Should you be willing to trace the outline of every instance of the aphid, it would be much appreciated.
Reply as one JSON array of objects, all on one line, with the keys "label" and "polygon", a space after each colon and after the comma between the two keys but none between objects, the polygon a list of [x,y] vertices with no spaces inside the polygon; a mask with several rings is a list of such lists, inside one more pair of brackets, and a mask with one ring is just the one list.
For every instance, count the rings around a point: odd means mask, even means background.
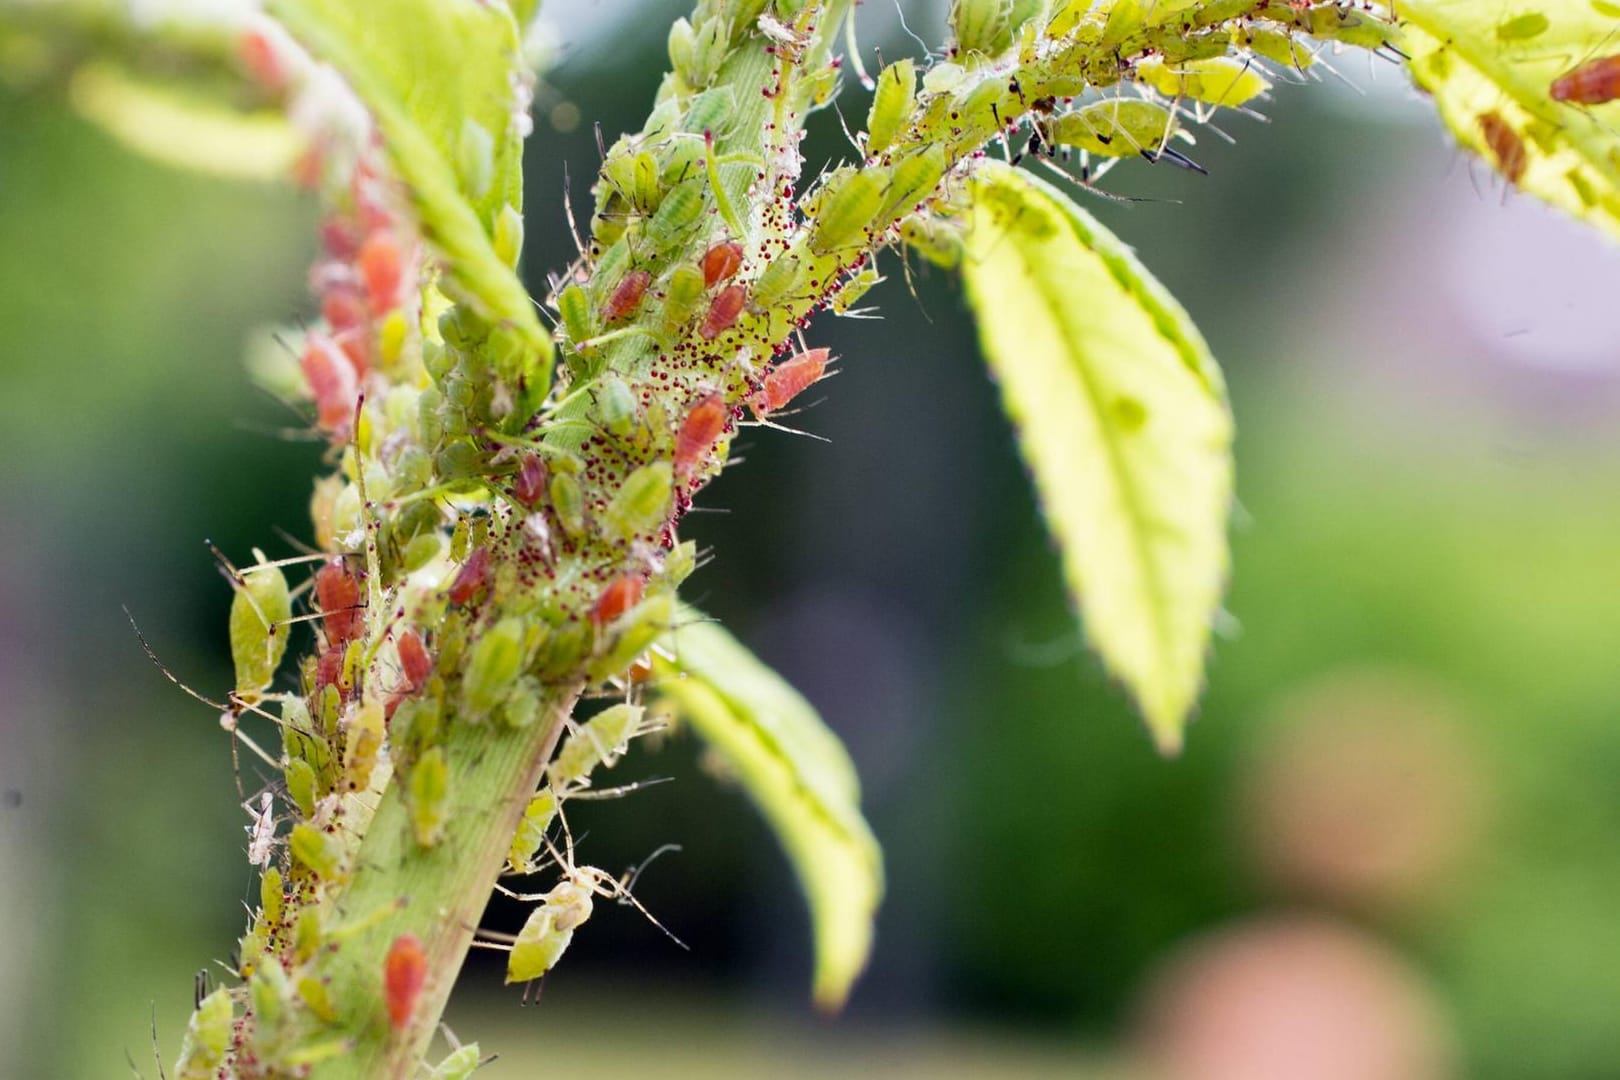
[{"label": "aphid", "polygon": [[1149,58],[1136,63],[1136,77],[1167,97],[1188,99],[1210,105],[1234,108],[1241,106],[1267,92],[1272,86],[1254,63],[1239,58],[1222,56],[1188,62],[1172,66],[1157,58]]},{"label": "aphid", "polygon": [[532,797],[526,807],[509,851],[509,864],[514,871],[520,873],[532,873],[534,857],[540,848],[557,810],[557,798],[548,785]]},{"label": "aphid", "polygon": [[1003,51],[1011,44],[1010,5],[1003,0],[955,0],[950,10],[949,21],[954,41],[954,55],[961,56],[971,53],[994,55]]},{"label": "aphid", "polygon": [[1503,175],[1511,182],[1517,184],[1523,175],[1527,165],[1527,154],[1522,140],[1513,127],[1496,112],[1487,112],[1479,115],[1478,122],[1482,136]]},{"label": "aphid", "polygon": [[706,286],[706,274],[696,266],[682,265],[673,270],[665,287],[664,327],[666,332],[673,333],[685,326],[694,314]]},{"label": "aphid", "polygon": [[628,749],[630,741],[646,732],[642,728],[645,711],[644,707],[620,703],[601,712],[571,732],[547,770],[552,789],[567,793],[567,789],[588,787],[591,776],[597,767],[612,768]]},{"label": "aphid", "polygon": [[914,105],[916,89],[916,74],[914,61],[908,57],[889,65],[879,75],[867,123],[866,152],[869,157],[881,155],[894,144],[910,121]]},{"label": "aphid", "polygon": [[222,1065],[231,1038],[234,1016],[234,1006],[229,988],[221,986],[199,1003],[189,1021],[182,1045],[176,1072],[177,1080],[212,1080]]},{"label": "aphid", "polygon": [[576,283],[571,283],[557,295],[556,302],[565,332],[575,347],[595,336],[595,327],[589,299],[582,288]]},{"label": "aphid", "polygon": [[660,461],[639,467],[626,477],[604,512],[603,522],[621,539],[626,541],[657,529],[667,518],[673,482],[671,463]]},{"label": "aphid", "polygon": [[798,289],[803,278],[803,262],[799,253],[789,252],[768,262],[753,283],[750,299],[756,310],[768,310]]},{"label": "aphid", "polygon": [[229,619],[229,636],[236,680],[236,696],[244,701],[255,702],[270,685],[285,653],[288,638],[287,625],[291,615],[290,591],[283,573],[278,566],[265,565],[262,553],[254,551],[260,565],[237,574]]},{"label": "aphid", "polygon": [[945,174],[947,163],[944,147],[936,143],[896,162],[891,173],[881,206],[876,217],[879,222],[887,223],[897,216],[911,211],[936,188]]},{"label": "aphid", "polygon": [[698,135],[711,135],[715,138],[722,138],[735,120],[737,112],[734,90],[727,86],[718,86],[694,95],[690,100],[682,126],[684,131]]},{"label": "aphid", "polygon": [[499,621],[482,635],[473,646],[467,665],[462,688],[463,699],[469,716],[475,718],[487,715],[505,698],[509,688],[521,671],[525,656],[525,623],[518,616],[510,616]]},{"label": "aphid", "polygon": [[1550,22],[1547,16],[1540,12],[1528,12],[1523,14],[1507,18],[1496,26],[1496,36],[1499,41],[1504,43],[1527,40],[1539,36],[1549,28]]},{"label": "aphid", "polygon": [[442,838],[446,819],[449,774],[443,748],[439,746],[431,746],[410,766],[406,799],[416,843],[423,848],[432,848]]},{"label": "aphid", "polygon": [[699,331],[700,335],[706,340],[712,340],[731,327],[736,321],[746,302],[748,293],[745,286],[733,283],[714,295]]},{"label": "aphid", "polygon": [[633,428],[637,413],[637,406],[634,394],[624,380],[614,375],[606,375],[599,380],[593,389],[596,419],[610,432],[620,436],[627,435]]},{"label": "aphid", "polygon": [[1160,104],[1140,99],[1119,98],[1095,103],[1051,119],[1044,126],[1044,138],[1054,145],[1074,147],[1099,156],[1124,157],[1144,153],[1155,156],[1176,130],[1174,111]]},{"label": "aphid", "polygon": [[398,246],[392,235],[387,230],[375,230],[368,235],[356,257],[356,267],[364,285],[368,302],[373,312],[378,313],[390,310],[398,305],[404,277],[403,260]]},{"label": "aphid", "polygon": [[1230,32],[1231,40],[1234,45],[1248,48],[1256,54],[1277,64],[1303,72],[1315,62],[1315,54],[1306,42],[1298,39],[1293,33],[1264,26],[1255,26],[1235,21]]},{"label": "aphid", "polygon": [[1551,82],[1549,93],[1553,100],[1572,104],[1587,105],[1603,104],[1620,98],[1620,54],[1595,59],[1582,64]]},{"label": "aphid", "polygon": [[705,287],[710,288],[733,277],[741,267],[743,260],[743,247],[732,240],[713,244],[704,254],[701,261]]},{"label": "aphid", "polygon": [[729,409],[720,393],[711,393],[695,404],[687,415],[677,433],[674,454],[674,470],[676,477],[684,481],[710,452],[724,431],[729,417]]},{"label": "aphid", "polygon": [[251,866],[263,868],[268,866],[273,855],[275,838],[275,823],[273,811],[273,797],[271,791],[261,793],[259,810],[247,809],[252,823],[244,828],[249,837],[248,850],[248,860]]},{"label": "aphid", "polygon": [[468,1080],[480,1065],[480,1052],[478,1044],[474,1043],[461,1046],[445,1057],[432,1071],[428,1080]]},{"label": "aphid", "polygon": [[[520,259],[524,238],[524,226],[522,213],[509,203],[503,205],[496,219],[492,242],[497,254],[507,265],[516,268]],[[570,223],[573,218],[570,212]]]},{"label": "aphid", "polygon": [[594,657],[586,670],[591,682],[604,682],[619,678],[658,638],[667,633],[673,624],[675,616],[674,600],[671,594],[664,592],[638,603],[628,617],[629,625],[619,625],[617,636],[610,648]]},{"label": "aphid", "polygon": [[637,572],[617,577],[605,587],[591,610],[590,620],[599,627],[611,622],[640,602],[645,588],[645,577]]},{"label": "aphid", "polygon": [[397,1032],[406,1029],[414,1015],[427,978],[427,957],[420,939],[410,933],[404,933],[395,938],[385,958],[383,979],[385,999],[392,1028]]},{"label": "aphid", "polygon": [[351,791],[363,791],[368,788],[383,744],[386,727],[386,708],[380,700],[368,699],[349,717],[345,734],[343,765],[345,783]]},{"label": "aphid", "polygon": [[362,629],[363,620],[360,599],[360,584],[348,571],[341,558],[334,558],[321,566],[315,576],[314,587],[328,642],[332,644],[344,644],[358,636]]},{"label": "aphid", "polygon": [[453,580],[448,592],[448,599],[452,605],[464,605],[484,590],[487,585],[490,574],[490,558],[487,548],[479,547],[471,552]]},{"label": "aphid", "polygon": [[782,408],[823,376],[830,354],[829,348],[815,348],[798,354],[778,365],[766,376],[760,389],[750,399],[750,404],[756,416],[761,418]]},{"label": "aphid", "polygon": [[652,279],[652,275],[646,270],[633,270],[624,275],[602,308],[602,318],[604,323],[610,324],[630,314],[640,303]]},{"label": "aphid", "polygon": [[578,537],[584,530],[585,525],[583,492],[577,479],[567,472],[558,471],[552,477],[549,490],[553,509],[564,532],[571,537]]},{"label": "aphid", "polygon": [[343,848],[337,838],[306,821],[295,824],[288,836],[288,847],[295,861],[307,868],[321,878],[334,879],[339,875],[343,859]]},{"label": "aphid", "polygon": [[281,922],[284,909],[285,897],[283,890],[283,880],[280,870],[275,867],[269,867],[263,871],[260,884],[261,902],[261,916],[266,925],[273,928]]},{"label": "aphid", "polygon": [[546,493],[548,480],[547,470],[539,454],[527,454],[522,457],[514,482],[513,493],[515,498],[526,507],[532,508],[537,505]]},{"label": "aphid", "polygon": [[396,647],[407,690],[413,692],[425,685],[433,670],[433,661],[416,630],[406,629],[399,637]]},{"label": "aphid", "polygon": [[835,314],[844,315],[850,314],[854,304],[858,303],[871,288],[883,280],[878,271],[872,266],[867,266],[846,280],[839,288],[832,298],[830,305]]},{"label": "aphid", "polygon": [[347,283],[334,283],[321,291],[322,316],[334,334],[340,334],[344,331],[364,328],[369,317],[365,300],[360,290]]},{"label": "aphid", "polygon": [[332,338],[316,333],[310,333],[300,358],[300,366],[317,407],[317,424],[339,440],[347,438],[352,423],[359,391],[356,369],[340,347]]},{"label": "aphid", "polygon": [[695,177],[675,185],[667,194],[657,210],[647,222],[647,237],[659,248],[672,248],[700,218],[706,205],[706,178]]},{"label": "aphid", "polygon": [[830,180],[819,203],[812,227],[809,242],[810,250],[819,255],[828,255],[862,242],[868,228],[884,202],[884,178],[872,169],[864,169]]}]

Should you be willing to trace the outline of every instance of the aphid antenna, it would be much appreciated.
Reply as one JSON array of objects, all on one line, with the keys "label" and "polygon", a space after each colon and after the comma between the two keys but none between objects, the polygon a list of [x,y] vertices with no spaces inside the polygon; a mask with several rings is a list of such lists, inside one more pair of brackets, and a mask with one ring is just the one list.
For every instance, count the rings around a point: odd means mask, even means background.
[{"label": "aphid antenna", "polygon": [[303,541],[281,526],[275,525],[271,530],[288,546],[298,550],[302,553],[317,558],[323,558],[328,557],[327,553],[321,552],[311,545]]},{"label": "aphid antenna", "polygon": [[[739,420],[739,427],[757,427],[770,429],[792,436],[809,438],[815,441],[831,444],[832,440],[828,437],[782,424],[773,419]],[[827,399],[821,398],[791,410],[770,414],[774,416],[794,416]]]},{"label": "aphid antenna", "polygon": [[861,60],[856,31],[856,7],[852,5],[847,15],[844,27],[846,51],[853,70],[863,89],[869,92],[875,90],[876,83],[868,74]]},{"label": "aphid antenna", "polygon": [[193,974],[193,985],[194,1009],[200,1007],[203,1001],[211,991],[211,982],[208,969],[204,967],[199,969]]},{"label": "aphid antenna", "polygon": [[[588,263],[587,249],[581,238],[571,200],[571,179],[567,161],[563,165],[563,179],[562,190],[563,206],[568,228],[579,258],[583,262]],[[600,129],[598,125],[598,138],[600,138]]]},{"label": "aphid antenna", "polygon": [[924,58],[931,58],[932,54],[926,42],[913,32],[906,22],[903,6],[899,0],[893,0],[899,22],[904,32],[916,42],[922,50]]},{"label": "aphid antenna", "polygon": [[[851,131],[840,106],[835,98],[833,102],[833,107],[844,135],[857,155],[863,159],[867,156],[863,145]],[[854,22],[852,14],[850,19],[849,26]],[[854,56],[854,52],[849,55]],[[863,76],[863,86],[865,81]]]},{"label": "aphid antenna", "polygon": [[646,788],[658,786],[673,781],[675,777],[666,776],[651,778],[609,788],[580,790],[569,793],[567,798],[571,799],[593,801],[621,798]]},{"label": "aphid antenna", "polygon": [[625,874],[620,877],[618,884],[627,896],[633,890],[641,874],[651,863],[662,855],[668,853],[679,853],[684,850],[681,845],[673,843],[666,843],[657,848],[639,863],[626,870]]},{"label": "aphid antenna", "polygon": [[[132,1054],[126,1046],[124,1052],[126,1063],[136,1080],[145,1080],[144,1074],[139,1069],[136,1065]],[[154,1053],[155,1057],[160,1052],[154,1043]]]},{"label": "aphid antenna", "polygon": [[222,713],[232,712],[232,707],[213,700],[198,692],[178,678],[157,656],[138,626],[127,606],[123,606],[123,610],[143,650],[149,659],[168,680],[194,699]]},{"label": "aphid antenna", "polygon": [[[303,423],[298,426],[280,426],[260,421],[243,418],[237,418],[232,421],[233,430],[286,443],[315,444],[324,443],[326,439],[325,435]],[[296,411],[296,406],[284,401],[290,411]],[[274,395],[266,393],[273,400],[282,401]],[[298,419],[306,420],[301,413]]]}]

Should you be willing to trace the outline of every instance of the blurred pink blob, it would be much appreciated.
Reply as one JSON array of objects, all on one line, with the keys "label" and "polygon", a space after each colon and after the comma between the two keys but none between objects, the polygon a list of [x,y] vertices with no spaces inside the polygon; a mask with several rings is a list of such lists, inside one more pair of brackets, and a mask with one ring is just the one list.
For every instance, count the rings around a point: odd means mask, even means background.
[{"label": "blurred pink blob", "polygon": [[1443,1080],[1454,1075],[1451,1039],[1429,989],[1402,961],[1364,933],[1317,919],[1269,918],[1220,931],[1183,949],[1152,979],[1142,1010],[1138,1041],[1148,1076],[1161,1080]]},{"label": "blurred pink blob", "polygon": [[1437,897],[1455,877],[1479,831],[1486,783],[1466,734],[1471,727],[1465,709],[1445,687],[1416,673],[1366,669],[1335,674],[1307,686],[1283,700],[1242,783],[1242,829],[1266,876],[1289,892],[1340,906],[1382,912],[1418,905]]}]

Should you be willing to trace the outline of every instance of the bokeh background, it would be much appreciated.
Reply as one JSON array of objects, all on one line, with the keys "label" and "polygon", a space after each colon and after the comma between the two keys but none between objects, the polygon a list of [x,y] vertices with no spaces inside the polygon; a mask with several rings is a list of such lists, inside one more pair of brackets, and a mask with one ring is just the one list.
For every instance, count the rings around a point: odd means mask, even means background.
[{"label": "bokeh background", "polygon": [[[692,949],[681,952],[632,912],[604,904],[530,1009],[476,956],[456,991],[451,1026],[503,1056],[483,1076],[1166,1076],[1176,1080],[1593,1080],[1620,1075],[1620,249],[1511,192],[1455,149],[1396,68],[1345,55],[1320,85],[1277,87],[1265,123],[1227,115],[1196,147],[1209,178],[1130,162],[1104,184],[1146,202],[1088,202],[1190,308],[1228,372],[1240,433],[1233,583],[1202,709],[1180,760],[1159,760],[1122,697],[1084,650],[955,281],[888,259],[882,321],[817,323],[810,336],[844,358],[800,423],[829,442],[756,432],[688,529],[717,552],[691,594],[801,687],[853,750],[891,882],[870,970],[842,1017],[818,1020],[808,1007],[808,921],[784,860],[746,800],[706,775],[692,745],[637,751],[620,769],[677,781],[578,812],[591,862],[619,868],[672,841],[685,849],[650,868],[637,893]],[[237,558],[308,535],[306,501],[319,447],[295,436],[301,420],[252,389],[241,361],[252,328],[304,318],[314,208],[284,188],[240,186],[170,171],[128,155],[53,100],[0,93],[0,1076],[154,1076],[151,1032],[171,1060],[191,1004],[192,972],[229,952],[253,894],[226,736],[143,657],[123,605],[174,671],[205,691],[228,685],[227,587],[212,570],[205,537]],[[662,71],[662,35],[681,4],[549,0],[555,47],[530,156],[528,278],[536,289],[572,255],[559,204],[566,166],[579,207],[597,158],[590,126],[635,129]],[[864,45],[917,54],[891,3],[862,9]],[[903,5],[911,30],[941,42],[944,0]],[[823,113],[808,148],[812,162],[843,150],[835,117]],[[496,906],[489,923],[515,926],[521,912]],[[858,118],[867,98],[852,86],[842,102]]]}]

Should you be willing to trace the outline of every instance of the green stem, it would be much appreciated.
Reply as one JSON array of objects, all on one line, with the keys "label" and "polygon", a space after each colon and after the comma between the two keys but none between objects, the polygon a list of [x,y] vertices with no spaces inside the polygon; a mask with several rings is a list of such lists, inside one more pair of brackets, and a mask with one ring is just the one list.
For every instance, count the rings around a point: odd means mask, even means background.
[{"label": "green stem", "polygon": [[[452,723],[443,745],[452,766],[450,808],[444,838],[430,850],[417,847],[397,779],[388,785],[359,850],[353,878],[343,892],[333,919],[334,928],[370,920],[393,904],[402,904],[401,909],[342,942],[332,959],[329,995],[340,1011],[339,1025],[356,1039],[350,1052],[317,1066],[311,1076],[319,1080],[405,1080],[414,1077],[462,966],[526,805],[537,788],[580,692],[578,683],[557,689],[540,722],[523,729],[496,733],[487,725]],[[427,956],[429,976],[410,1025],[403,1032],[391,1029],[381,986],[385,959],[394,940],[404,932],[417,935]]]}]

